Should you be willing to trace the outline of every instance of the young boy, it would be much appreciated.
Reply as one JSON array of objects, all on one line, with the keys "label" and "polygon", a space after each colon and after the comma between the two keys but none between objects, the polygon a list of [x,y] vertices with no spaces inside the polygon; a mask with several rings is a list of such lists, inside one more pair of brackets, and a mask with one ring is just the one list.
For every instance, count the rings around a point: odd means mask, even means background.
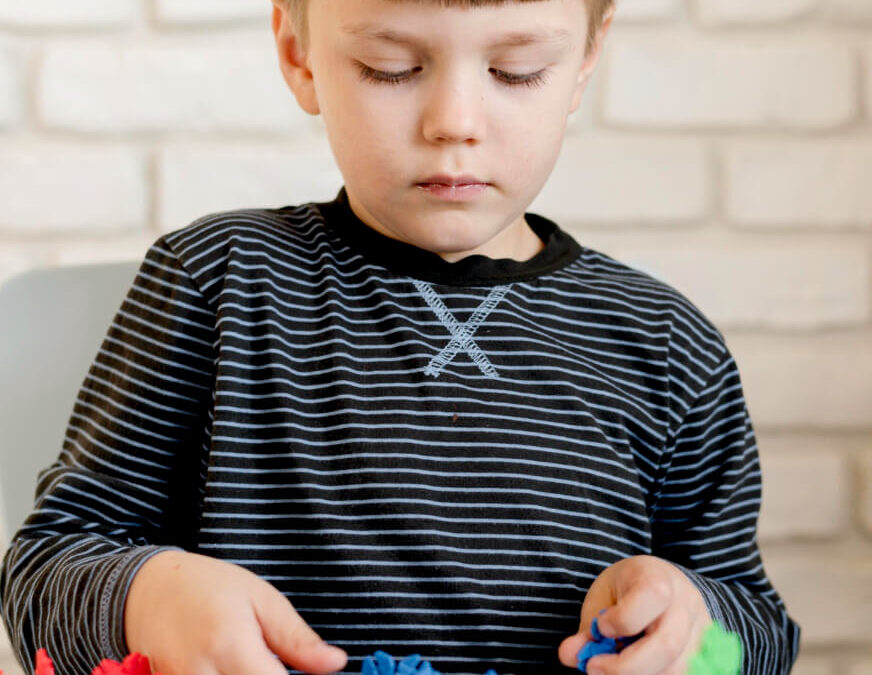
[{"label": "young boy", "polygon": [[612,20],[611,0],[540,0],[505,2],[369,0],[274,0],[274,30],[282,73],[304,111],[322,115],[345,184],[334,201],[215,214],[159,239],[149,251],[78,396],[59,460],[40,474],[36,507],[9,550],[2,572],[3,617],[22,663],[30,664],[37,647],[47,647],[61,675],[87,672],[102,658],[140,650],[163,675],[282,675],[287,667],[308,673],[359,672],[362,658],[380,648],[400,657],[418,651],[444,673],[547,674],[571,669],[597,615],[605,636],[646,635],[621,653],[591,659],[588,672],[628,675],[683,674],[704,628],[715,618],[743,638],[746,673],[787,674],[796,656],[799,632],[765,574],[755,540],[761,481],[754,436],[735,363],[719,331],[684,297],[664,283],[578,244],[552,221],[526,211],[555,165],[569,114],[577,108]]}]

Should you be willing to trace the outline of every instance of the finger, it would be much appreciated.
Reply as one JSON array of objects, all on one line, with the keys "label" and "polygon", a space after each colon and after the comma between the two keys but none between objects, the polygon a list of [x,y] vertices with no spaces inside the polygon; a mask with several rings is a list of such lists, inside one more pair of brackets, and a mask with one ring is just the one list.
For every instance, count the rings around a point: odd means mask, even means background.
[{"label": "finger", "polygon": [[693,646],[691,642],[692,630],[686,614],[678,610],[667,612],[652,624],[644,637],[624,649],[618,655],[603,655],[592,658],[588,664],[588,672],[601,672],[605,675],[658,675],[667,672],[684,672],[676,669],[681,660]]},{"label": "finger", "polygon": [[604,636],[614,638],[632,636],[642,632],[656,621],[668,608],[672,599],[672,589],[667,580],[658,578],[653,580],[649,577],[641,577],[632,584],[618,600],[615,605],[607,609],[605,613],[599,616],[598,627]]},{"label": "finger", "polygon": [[287,670],[279,657],[268,649],[260,636],[254,636],[253,639],[247,639],[230,652],[218,665],[219,675],[287,675]]},{"label": "finger", "polygon": [[254,610],[263,633],[263,638],[267,647],[280,657],[282,661],[301,671],[318,675],[325,675],[341,670],[347,664],[347,654],[337,647],[329,645],[304,621],[286,598],[275,588],[265,582],[266,586],[263,592],[255,595]]},{"label": "finger", "polygon": [[574,668],[578,666],[578,655],[585,643],[589,641],[589,636],[582,634],[574,634],[564,639],[558,650],[558,656],[561,663],[566,666]]}]

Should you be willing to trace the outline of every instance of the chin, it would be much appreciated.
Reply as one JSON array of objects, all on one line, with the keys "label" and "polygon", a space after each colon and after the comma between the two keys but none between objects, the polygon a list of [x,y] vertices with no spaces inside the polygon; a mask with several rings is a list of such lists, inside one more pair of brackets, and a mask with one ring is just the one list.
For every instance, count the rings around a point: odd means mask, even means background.
[{"label": "chin", "polygon": [[428,232],[419,238],[418,246],[440,254],[458,254],[474,250],[486,245],[490,239],[485,237],[478,232],[478,236],[473,236],[466,228],[458,232],[442,231],[436,233]]}]

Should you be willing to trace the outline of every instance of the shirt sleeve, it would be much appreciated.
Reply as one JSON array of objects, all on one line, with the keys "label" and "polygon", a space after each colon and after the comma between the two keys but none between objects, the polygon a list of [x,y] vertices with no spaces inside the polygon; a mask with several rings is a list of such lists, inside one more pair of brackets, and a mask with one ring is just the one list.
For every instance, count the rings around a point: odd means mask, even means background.
[{"label": "shirt sleeve", "polygon": [[788,615],[782,600],[770,582],[764,569],[757,542],[757,524],[761,500],[761,476],[755,435],[744,397],[737,364],[725,347],[724,356],[710,374],[670,439],[660,495],[652,512],[652,530],[654,554],[678,565],[702,593],[711,616],[726,628],[739,634],[744,648],[743,674],[775,675],[788,674],[798,654],[800,627]]},{"label": "shirt sleeve", "polygon": [[210,409],[214,376],[215,313],[165,240],[160,238],[149,250],[79,389],[58,459],[39,473],[33,510],[14,537],[0,568],[0,596],[4,621],[19,663],[30,674],[37,649],[45,647],[61,673],[90,672],[103,657],[119,660],[128,652],[123,629],[124,602],[133,576],[149,557],[165,549],[183,549],[190,544],[200,492],[203,454],[208,446]]}]

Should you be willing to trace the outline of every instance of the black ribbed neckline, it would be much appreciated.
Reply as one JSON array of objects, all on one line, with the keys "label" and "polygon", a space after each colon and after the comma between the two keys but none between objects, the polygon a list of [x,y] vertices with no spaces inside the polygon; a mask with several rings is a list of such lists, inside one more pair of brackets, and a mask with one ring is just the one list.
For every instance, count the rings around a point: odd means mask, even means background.
[{"label": "black ribbed neckline", "polygon": [[521,261],[508,258],[495,259],[479,254],[470,255],[455,262],[446,261],[434,253],[389,237],[368,226],[354,212],[350,205],[344,184],[335,199],[329,202],[314,203],[322,215],[325,224],[346,243],[365,257],[396,273],[425,281],[452,286],[488,286],[527,280],[563,267],[576,259],[583,249],[572,237],[551,220],[533,213],[524,213],[526,221],[544,244],[543,249],[529,260]]}]

